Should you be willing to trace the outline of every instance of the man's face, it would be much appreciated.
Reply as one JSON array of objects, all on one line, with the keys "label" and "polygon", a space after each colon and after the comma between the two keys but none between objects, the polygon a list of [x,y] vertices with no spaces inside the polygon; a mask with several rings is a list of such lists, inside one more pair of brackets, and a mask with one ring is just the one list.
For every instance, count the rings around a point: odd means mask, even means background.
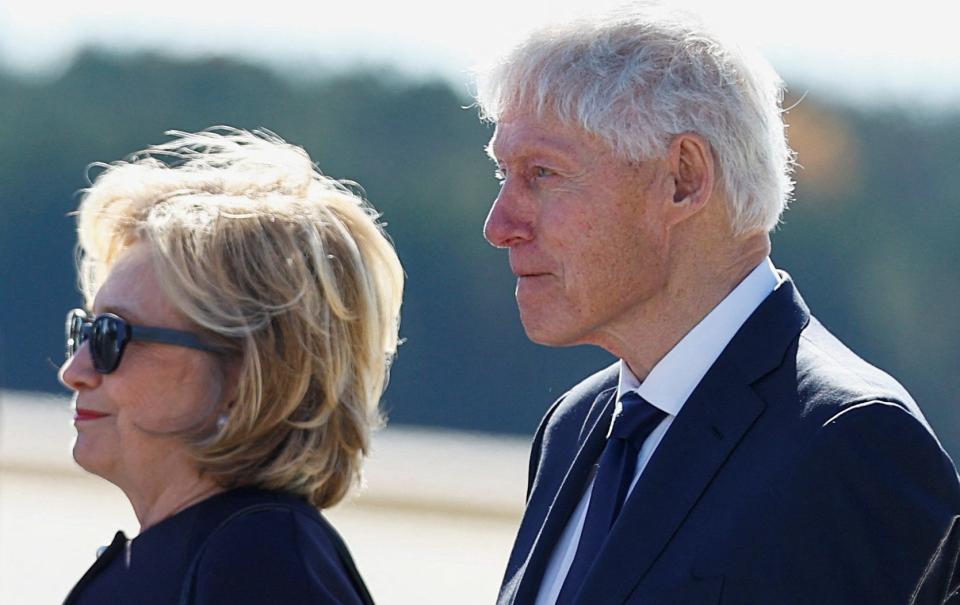
[{"label": "man's face", "polygon": [[565,125],[551,117],[540,117],[527,113],[516,113],[499,122],[489,148],[502,177],[501,189],[488,215],[483,234],[493,246],[508,248],[511,269],[517,277],[516,296],[527,337],[542,344],[561,346],[589,343],[610,349],[613,340],[622,341],[636,321],[644,321],[644,308],[649,311],[650,301],[665,292],[667,272],[668,233],[663,208],[672,198],[672,182],[666,161],[655,160],[632,164],[618,157],[601,140],[575,126]]}]

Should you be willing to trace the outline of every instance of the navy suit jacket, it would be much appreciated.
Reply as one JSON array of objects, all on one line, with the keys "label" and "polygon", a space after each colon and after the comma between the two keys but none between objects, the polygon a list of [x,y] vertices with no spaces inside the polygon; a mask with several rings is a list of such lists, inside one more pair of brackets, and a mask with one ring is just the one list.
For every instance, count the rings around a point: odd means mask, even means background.
[{"label": "navy suit jacket", "polygon": [[[586,605],[641,603],[650,605],[718,603],[731,604],[896,604],[937,602],[950,588],[932,584],[951,581],[952,575],[929,569],[957,560],[937,547],[958,548],[946,537],[960,508],[960,484],[954,467],[910,396],[894,379],[855,356],[813,317],[788,278],[751,315],[692,393],[645,468],[583,584],[577,602]],[[530,462],[527,506],[509,561],[498,603],[533,604],[552,550],[585,489],[603,446],[616,394],[617,368],[613,365],[575,386],[550,408],[535,436]]]}]

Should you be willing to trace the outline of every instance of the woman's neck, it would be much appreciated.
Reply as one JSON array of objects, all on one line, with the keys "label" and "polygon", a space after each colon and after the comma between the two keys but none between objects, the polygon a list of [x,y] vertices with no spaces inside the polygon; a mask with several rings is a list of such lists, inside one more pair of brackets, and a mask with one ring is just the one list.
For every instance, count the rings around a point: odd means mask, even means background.
[{"label": "woman's neck", "polygon": [[168,482],[164,486],[151,490],[145,490],[137,494],[127,493],[139,522],[141,532],[189,507],[218,493],[223,492],[224,488],[207,478],[197,476],[185,481]]}]

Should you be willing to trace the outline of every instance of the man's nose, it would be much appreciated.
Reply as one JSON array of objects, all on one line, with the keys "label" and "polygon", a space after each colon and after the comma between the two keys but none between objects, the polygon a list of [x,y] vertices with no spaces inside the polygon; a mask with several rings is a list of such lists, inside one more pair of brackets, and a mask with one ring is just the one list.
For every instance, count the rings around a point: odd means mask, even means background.
[{"label": "man's nose", "polygon": [[509,176],[502,184],[500,191],[492,205],[484,225],[484,237],[494,246],[500,248],[507,248],[524,241],[529,241],[533,236],[533,214],[531,202]]}]

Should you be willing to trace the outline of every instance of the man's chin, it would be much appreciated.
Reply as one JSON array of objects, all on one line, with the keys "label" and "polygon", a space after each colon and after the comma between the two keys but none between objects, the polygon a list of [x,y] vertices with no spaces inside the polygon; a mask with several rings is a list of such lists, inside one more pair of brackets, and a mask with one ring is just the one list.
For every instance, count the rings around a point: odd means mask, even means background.
[{"label": "man's chin", "polygon": [[584,344],[571,334],[556,330],[554,326],[545,326],[530,322],[522,322],[526,336],[531,341],[540,345],[552,347],[569,347]]}]

